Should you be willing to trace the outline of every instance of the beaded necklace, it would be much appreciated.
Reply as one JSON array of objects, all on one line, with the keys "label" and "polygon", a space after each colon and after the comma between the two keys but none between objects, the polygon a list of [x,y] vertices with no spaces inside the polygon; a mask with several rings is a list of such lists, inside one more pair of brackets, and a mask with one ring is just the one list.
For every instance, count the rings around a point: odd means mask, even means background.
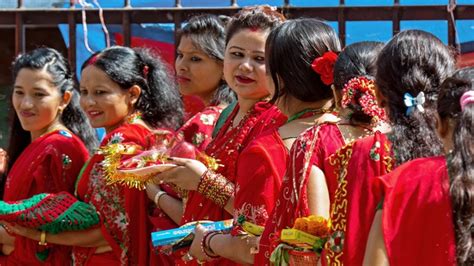
[{"label": "beaded necklace", "polygon": [[[206,150],[209,155],[221,161],[226,167],[220,168],[217,171],[225,175],[231,182],[234,178],[235,162],[243,146],[243,144],[252,128],[257,124],[261,111],[257,111],[254,106],[246,114],[236,127],[233,126],[233,122],[239,108],[237,106],[233,111],[228,120],[219,132],[221,133],[211,142]],[[222,169],[226,168],[226,170]]]}]

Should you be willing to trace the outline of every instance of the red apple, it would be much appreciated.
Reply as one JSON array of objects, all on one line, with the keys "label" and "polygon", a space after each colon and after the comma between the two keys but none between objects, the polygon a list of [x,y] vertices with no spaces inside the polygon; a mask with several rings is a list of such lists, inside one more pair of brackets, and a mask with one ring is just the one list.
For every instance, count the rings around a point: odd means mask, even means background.
[{"label": "red apple", "polygon": [[171,157],[176,157],[192,159],[196,159],[197,154],[196,147],[193,145],[185,141],[182,141],[178,143],[171,149],[170,154]]}]

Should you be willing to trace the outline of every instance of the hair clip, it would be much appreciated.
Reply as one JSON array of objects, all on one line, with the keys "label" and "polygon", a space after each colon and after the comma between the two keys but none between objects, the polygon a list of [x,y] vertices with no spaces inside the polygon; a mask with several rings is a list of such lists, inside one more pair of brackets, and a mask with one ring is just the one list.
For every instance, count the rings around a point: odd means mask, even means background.
[{"label": "hair clip", "polygon": [[474,90],[471,90],[464,92],[460,99],[461,112],[462,110],[463,112],[466,105],[474,102]]},{"label": "hair clip", "polygon": [[408,92],[404,94],[404,103],[406,107],[407,105],[406,115],[409,116],[412,114],[415,109],[415,106],[420,112],[424,112],[423,104],[425,103],[425,96],[423,92],[421,92],[415,97],[414,97],[409,93]]},{"label": "hair clip", "polygon": [[334,65],[337,59],[338,55],[331,51],[327,51],[329,52],[326,52],[320,57],[315,58],[311,65],[312,69],[317,73],[319,74],[322,81],[325,85],[330,85],[333,83],[334,79]]}]

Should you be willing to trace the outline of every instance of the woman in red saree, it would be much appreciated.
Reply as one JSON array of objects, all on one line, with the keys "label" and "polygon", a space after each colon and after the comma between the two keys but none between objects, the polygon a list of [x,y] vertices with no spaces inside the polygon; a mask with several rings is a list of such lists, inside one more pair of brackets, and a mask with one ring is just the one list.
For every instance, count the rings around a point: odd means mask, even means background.
[{"label": "woman in red saree", "polygon": [[[53,193],[61,191],[67,191],[73,194],[75,181],[79,172],[89,155],[88,149],[92,150],[97,142],[93,130],[87,122],[85,115],[79,107],[79,96],[75,89],[75,84],[67,62],[58,51],[48,48],[39,48],[18,57],[13,64],[13,69],[15,80],[12,96],[13,116],[9,149],[11,169],[8,173],[4,189],[3,200],[10,201],[17,201],[29,198],[39,193]],[[2,253],[9,256],[2,257],[2,265],[63,265],[69,263],[71,248],[54,245],[46,248],[38,245],[38,242],[19,236],[8,236],[2,226],[1,230],[2,240],[10,239],[15,242],[4,243]],[[88,147],[83,144],[88,142]]]},{"label": "woman in red saree", "polygon": [[[416,158],[437,155],[440,150],[439,140],[432,130],[434,126],[433,116],[427,114],[433,112],[439,85],[449,74],[454,66],[452,57],[444,45],[435,36],[418,31],[407,31],[396,36],[380,53],[377,61],[376,92],[380,106],[384,107],[388,115],[391,131],[385,134],[379,133],[365,139],[357,141],[351,146],[345,148],[332,158],[335,166],[346,163],[346,167],[339,167],[341,184],[333,209],[332,237],[326,247],[328,264],[335,265],[341,263],[353,265],[363,265],[363,253],[370,229],[369,225],[374,218],[376,205],[382,200],[383,192],[380,187],[376,185],[374,177],[388,172],[403,163]],[[413,104],[411,95],[423,95],[423,102]],[[407,52],[413,47],[424,47],[415,53]],[[352,154],[350,161],[343,161],[347,152]],[[415,111],[411,109],[420,110],[417,104],[421,106],[425,113]],[[436,69],[435,74],[431,73],[431,69]],[[413,71],[421,67],[422,71]],[[417,64],[418,60],[424,64]],[[343,175],[347,169],[347,176]],[[407,102],[412,108],[406,106]],[[407,88],[411,88],[407,94]]]},{"label": "woman in red saree", "polygon": [[[90,57],[82,67],[82,77],[80,85],[81,105],[94,127],[105,127],[107,134],[98,151],[94,154],[81,173],[77,182],[76,193],[79,199],[94,206],[101,220],[99,228],[76,232],[63,232],[55,235],[51,234],[46,235],[46,242],[50,243],[73,246],[73,261],[75,265],[145,265],[149,263],[151,225],[148,218],[151,203],[148,199],[145,191],[116,184],[107,185],[107,181],[117,174],[117,167],[132,155],[156,145],[163,139],[163,134],[153,134],[153,128],[178,128],[182,115],[182,108],[178,93],[163,63],[145,50],[136,50],[124,47],[110,47]],[[30,229],[20,228],[19,233],[35,240],[39,240],[40,232]]]},{"label": "woman in red saree", "polygon": [[[225,24],[219,17],[212,15],[201,15],[192,17],[179,33],[177,48],[177,57],[175,63],[175,69],[180,92],[184,95],[191,95],[196,96],[205,103],[205,108],[187,120],[177,132],[178,137],[193,145],[203,152],[212,139],[212,132],[222,110],[231,102],[235,100],[234,94],[223,79],[223,62],[225,46]],[[164,191],[171,197],[177,200],[169,212],[169,216],[157,206],[150,218],[154,226],[154,231],[177,228],[182,216],[182,204],[181,197],[167,184],[158,185],[150,184],[146,187],[149,199],[154,200],[160,191]],[[173,265],[174,261],[171,257],[161,254],[154,254],[150,263],[154,265]]]},{"label": "woman in red saree", "polygon": [[376,128],[385,118],[384,110],[377,105],[374,82],[376,56],[383,47],[383,43],[373,42],[362,42],[348,45],[338,57],[334,69],[335,76],[334,89],[337,101],[342,108],[339,113],[339,127],[353,127],[353,140],[326,159],[325,163],[327,179],[337,180],[338,184],[331,205],[331,237],[322,256],[322,263],[334,265],[340,264],[359,265],[363,262],[363,253],[352,247],[361,241],[366,242],[371,222],[375,213],[375,208],[380,200],[374,193],[369,193],[375,177],[389,172],[392,166],[392,160],[390,144],[384,134],[377,132],[373,134]]},{"label": "woman in red saree", "polygon": [[[329,216],[329,197],[335,186],[334,182],[328,182],[323,173],[323,160],[344,143],[343,136],[336,124],[337,118],[332,114],[325,114],[320,109],[317,116],[313,118],[313,123],[302,132],[294,136],[286,171],[280,191],[274,197],[274,208],[266,221],[265,226],[254,261],[255,265],[268,265],[270,256],[275,244],[274,234],[289,224],[293,225],[293,220],[305,214],[313,213],[325,217]],[[330,87],[333,82],[332,73],[332,68],[340,48],[337,36],[331,28],[321,21],[310,19],[300,19],[283,25],[272,32],[269,46],[275,45],[270,57],[270,66],[287,67],[284,71],[275,73],[271,71],[275,87],[285,91],[293,86],[305,88],[312,96],[304,96],[305,99],[313,98],[322,107],[328,108],[327,104],[331,107],[333,99]],[[297,72],[306,74],[305,79],[301,79],[291,69],[301,64],[300,60],[287,59],[294,63],[283,64],[287,60],[282,60],[283,54],[277,55],[279,50],[283,53],[290,54],[294,53],[299,54],[287,58],[303,58],[309,63]],[[321,71],[320,67],[324,65],[331,69],[330,73]],[[286,50],[280,50],[280,42]],[[292,35],[284,34],[291,29]],[[301,52],[293,47],[302,47]],[[277,89],[276,96],[281,93]],[[300,84],[294,80],[300,80]],[[302,35],[294,34],[296,32]]]},{"label": "woman in red saree", "polygon": [[[202,220],[210,220],[217,221],[232,218],[234,186],[238,169],[236,163],[249,143],[263,131],[277,127],[284,119],[278,109],[270,104],[261,100],[269,95],[265,72],[265,41],[270,29],[284,20],[282,15],[268,7],[245,8],[230,20],[227,30],[226,48],[224,62],[224,76],[228,84],[237,95],[238,103],[232,111],[217,135],[204,152],[217,159],[221,166],[215,171],[209,170],[202,164],[197,161],[178,159],[174,162],[183,166],[158,175],[158,179],[175,184],[189,191],[181,224]],[[212,263],[216,265],[235,264],[229,261],[218,260]],[[185,263],[180,258],[176,263]],[[207,183],[212,183],[208,186],[203,185]],[[213,191],[217,193],[212,196]]]},{"label": "woman in red saree", "polygon": [[467,68],[459,71],[452,77],[443,82],[438,102],[437,131],[444,144],[445,155],[418,159],[405,163],[389,174],[379,178],[385,190],[385,196],[382,210],[378,211],[371,230],[364,262],[383,265],[472,265],[474,261],[474,249],[472,243],[472,204],[472,184],[474,179],[473,170],[473,144],[474,84],[474,68]]},{"label": "woman in red saree", "polygon": [[177,57],[175,63],[175,68],[180,91],[184,95],[197,95],[205,104],[206,108],[189,119],[177,132],[186,141],[196,146],[200,150],[203,152],[212,139],[212,132],[219,116],[222,110],[230,103],[236,100],[235,94],[227,85],[223,77],[223,63],[225,48],[225,41],[226,37],[225,28],[225,21],[219,17],[212,15],[199,15],[191,18],[181,31],[179,37],[179,42],[177,45]]},{"label": "woman in red saree", "polygon": [[[257,240],[236,223],[242,219],[246,221],[263,227],[277,201],[283,176],[287,168],[288,152],[297,136],[307,129],[313,126],[315,119],[321,120],[333,116],[326,114],[331,111],[333,104],[331,91],[321,82],[319,74],[314,71],[310,63],[303,64],[297,59],[304,57],[316,58],[329,51],[338,51],[340,47],[335,35],[325,35],[320,33],[330,30],[329,26],[322,22],[314,19],[300,19],[286,22],[272,30],[267,40],[266,49],[266,57],[268,69],[272,76],[275,85],[271,93],[278,108],[289,117],[286,123],[260,134],[243,150],[237,163],[236,189],[234,199],[234,220],[236,224],[230,234],[206,231],[199,227],[196,231],[196,236],[191,247],[191,253],[201,260],[208,260],[212,257],[219,256],[227,258],[239,263],[254,263],[254,254],[258,247]],[[289,29],[293,29],[291,35],[285,34]],[[308,34],[312,36],[307,38]]]}]

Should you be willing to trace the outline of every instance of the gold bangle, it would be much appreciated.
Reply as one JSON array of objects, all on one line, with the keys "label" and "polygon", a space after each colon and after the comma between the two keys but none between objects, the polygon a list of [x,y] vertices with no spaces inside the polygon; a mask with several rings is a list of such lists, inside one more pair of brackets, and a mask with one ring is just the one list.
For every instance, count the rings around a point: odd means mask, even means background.
[{"label": "gold bangle", "polygon": [[40,237],[40,241],[37,243],[42,246],[46,246],[47,245],[46,240],[46,233],[45,231],[41,231]]}]

